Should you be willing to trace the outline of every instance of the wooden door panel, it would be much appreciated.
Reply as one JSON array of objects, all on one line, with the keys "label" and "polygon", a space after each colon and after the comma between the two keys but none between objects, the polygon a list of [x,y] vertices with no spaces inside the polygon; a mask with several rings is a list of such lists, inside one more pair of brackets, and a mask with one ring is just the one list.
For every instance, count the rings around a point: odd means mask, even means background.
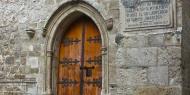
[{"label": "wooden door panel", "polygon": [[86,30],[85,35],[86,33],[85,39],[86,43],[85,41],[85,61],[84,66],[87,67],[94,67],[92,70],[91,68],[92,72],[92,76],[88,77],[90,76],[85,76],[84,79],[85,82],[84,87],[84,95],[100,95],[101,91],[101,81],[97,81],[100,79],[101,80],[102,73],[100,72],[102,72],[101,68],[102,69],[101,65],[102,66],[101,62],[102,64],[101,49],[101,40],[100,31],[99,33],[98,29],[94,23],[90,21],[87,21],[85,25],[85,32]]},{"label": "wooden door panel", "polygon": [[81,37],[82,22],[78,23],[75,23],[71,25],[73,27],[70,27],[66,33],[65,33],[61,43],[60,50],[60,59],[58,75],[58,82],[60,81],[64,82],[62,84],[58,84],[58,95],[79,95],[80,91],[80,67],[81,61],[80,63],[81,45],[81,41],[82,35]]},{"label": "wooden door panel", "polygon": [[[57,95],[100,95],[101,91],[102,83],[101,84],[102,78],[102,67],[101,46],[101,38],[100,33],[97,28],[93,21],[87,18],[81,18],[71,25],[67,31],[64,35],[61,43],[60,46],[59,64],[57,72],[58,76],[57,81]],[[86,73],[89,72],[91,73]]]}]

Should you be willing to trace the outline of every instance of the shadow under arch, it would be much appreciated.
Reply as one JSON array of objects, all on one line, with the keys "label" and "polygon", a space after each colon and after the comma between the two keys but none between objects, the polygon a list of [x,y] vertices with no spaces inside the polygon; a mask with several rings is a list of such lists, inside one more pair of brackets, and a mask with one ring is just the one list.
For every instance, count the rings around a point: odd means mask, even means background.
[{"label": "shadow under arch", "polygon": [[104,21],[106,21],[100,13],[99,11],[98,11],[92,6],[86,2],[82,1],[71,1],[66,3],[65,3],[55,11],[46,24],[44,34],[46,38],[45,61],[46,61],[44,65],[44,86],[43,84],[44,90],[44,94],[47,95],[52,95],[56,88],[54,84],[55,84],[55,77],[56,77],[54,73],[55,73],[56,65],[54,65],[58,63],[58,56],[59,50],[57,47],[59,44],[61,40],[59,39],[61,39],[64,32],[70,24],[82,15],[84,15],[90,18],[91,18],[98,28],[100,32],[102,41],[102,48],[105,50],[101,52],[105,55],[102,56],[102,95],[108,94],[109,93],[108,86],[108,79],[109,71],[108,73],[109,68],[108,63],[108,43],[109,45],[108,36],[106,22]]}]

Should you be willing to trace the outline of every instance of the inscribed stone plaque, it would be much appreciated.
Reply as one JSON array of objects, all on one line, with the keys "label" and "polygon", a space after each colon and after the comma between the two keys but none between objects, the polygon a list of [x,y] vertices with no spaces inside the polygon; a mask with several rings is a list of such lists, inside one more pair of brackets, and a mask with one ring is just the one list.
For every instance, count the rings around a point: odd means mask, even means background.
[{"label": "inscribed stone plaque", "polygon": [[175,0],[121,0],[121,5],[120,10],[121,15],[120,19],[121,17],[122,30],[125,31],[130,31],[135,30],[146,29],[159,28],[172,27],[174,22],[173,21],[174,15],[173,15],[175,4]]}]

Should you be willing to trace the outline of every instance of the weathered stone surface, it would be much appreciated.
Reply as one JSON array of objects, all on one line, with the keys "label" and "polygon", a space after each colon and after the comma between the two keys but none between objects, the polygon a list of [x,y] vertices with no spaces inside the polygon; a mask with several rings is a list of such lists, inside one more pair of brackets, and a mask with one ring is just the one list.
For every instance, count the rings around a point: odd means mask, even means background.
[{"label": "weathered stone surface", "polygon": [[14,64],[14,57],[6,57],[5,63],[8,64]]},{"label": "weathered stone surface", "polygon": [[130,85],[128,86],[135,85],[140,85],[144,84],[148,81],[147,76],[147,69],[145,68],[130,68],[126,69],[119,69],[117,72],[117,77],[118,75],[117,80],[119,86],[125,86]]},{"label": "weathered stone surface", "polygon": [[0,64],[3,64],[3,57],[4,56],[0,55]]},{"label": "weathered stone surface", "polygon": [[[168,72],[169,76],[169,84],[172,85],[181,85],[182,83],[182,79],[183,75],[181,75],[182,73],[182,68],[181,64],[176,64],[174,65],[169,65],[169,74]],[[181,62],[181,61],[180,60],[180,62]]]},{"label": "weathered stone surface", "polygon": [[148,79],[150,83],[150,84],[163,85],[168,85],[168,78],[169,80],[168,75],[168,66],[161,66],[157,67],[149,67],[148,72]]},{"label": "weathered stone surface", "polygon": [[122,48],[118,49],[117,55],[118,59],[118,65],[122,67],[138,66],[151,66],[156,65],[157,59],[156,61],[157,57],[157,48],[153,47],[149,47],[151,48],[125,48],[127,49]]},{"label": "weathered stone surface", "polygon": [[39,64],[38,66],[39,62],[38,64],[39,60],[37,57],[30,57],[28,58],[27,59],[27,65],[31,66],[31,68],[38,68]]},{"label": "weathered stone surface", "polygon": [[37,73],[35,74],[39,73],[39,69],[37,68],[32,68],[30,73],[32,73],[30,74]]},{"label": "weathered stone surface", "polygon": [[140,86],[142,87],[137,87],[136,92],[134,95],[182,95],[181,90],[179,87],[173,87],[159,86]]},{"label": "weathered stone surface", "polygon": [[123,45],[123,47],[129,48],[133,48],[138,47],[136,48],[140,47],[144,47],[148,46],[148,37],[146,36],[126,36],[123,40],[121,44]]},{"label": "weathered stone surface", "polygon": [[27,93],[33,93],[30,95],[36,95],[40,94],[38,91],[38,87],[34,86],[30,87],[29,86]]},{"label": "weathered stone surface", "polygon": [[179,46],[181,45],[181,33],[180,32],[182,31],[177,31],[180,33],[176,33],[172,34],[174,33],[165,34],[164,37],[164,44],[170,46],[176,46],[174,45]]},{"label": "weathered stone surface", "polygon": [[168,64],[172,64],[175,65],[176,64],[180,64],[181,58],[181,48],[179,47],[174,47],[176,46],[172,47],[164,47],[158,48],[158,65],[161,65],[166,64],[164,65]]},{"label": "weathered stone surface", "polygon": [[0,79],[4,79],[5,77],[5,73],[1,71],[0,72]]},{"label": "weathered stone surface", "polygon": [[47,4],[50,4],[51,5],[55,3],[55,0],[45,0],[46,5]]},{"label": "weathered stone surface", "polygon": [[15,79],[24,79],[25,77],[25,75],[17,74],[13,77],[15,77]]},{"label": "weathered stone surface", "polygon": [[135,93],[135,91],[136,87],[134,86],[120,86],[119,88],[118,86],[117,93],[116,95],[134,95]]},{"label": "weathered stone surface", "polygon": [[149,46],[153,46],[154,47],[159,46],[163,46],[164,44],[164,35],[162,34],[155,34],[153,35],[149,35],[148,38],[148,42]]}]

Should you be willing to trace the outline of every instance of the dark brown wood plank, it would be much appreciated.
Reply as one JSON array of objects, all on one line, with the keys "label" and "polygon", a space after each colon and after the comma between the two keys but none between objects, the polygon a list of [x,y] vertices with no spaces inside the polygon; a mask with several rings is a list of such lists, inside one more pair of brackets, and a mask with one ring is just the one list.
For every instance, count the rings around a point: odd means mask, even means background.
[{"label": "dark brown wood plank", "polygon": [[77,43],[69,43],[69,44],[64,42],[64,39],[69,39],[73,40],[77,39],[81,40],[82,21],[75,23],[74,22],[65,34],[64,34],[61,45],[60,50],[60,54],[59,61],[61,62],[65,58],[69,59],[71,63],[63,64],[60,63],[59,65],[58,80],[56,81],[61,81],[63,78],[71,80],[74,80],[78,82],[76,85],[71,85],[62,87],[64,86],[62,85],[61,87],[61,84],[58,84],[58,89],[57,91],[58,95],[79,95],[80,91],[80,66],[81,62],[75,63],[74,62],[72,63],[71,59],[74,60],[76,60],[75,59],[80,61],[81,55],[81,41]]},{"label": "dark brown wood plank", "polygon": [[[89,81],[93,81],[94,80],[102,77],[102,68],[101,64],[96,64],[93,62],[90,65],[87,61],[90,57],[93,61],[94,59],[95,57],[100,56],[100,61],[101,59],[101,41],[100,33],[98,30],[98,29],[94,23],[93,24],[92,20],[88,19],[86,22],[86,24],[85,28],[86,32],[84,33],[86,33],[85,40],[86,40],[85,47],[85,62],[84,66],[87,67],[94,67],[94,69],[92,69],[92,76],[90,77],[85,76],[84,79],[85,82]],[[96,85],[92,83],[89,84],[85,83],[84,88],[85,92],[84,90],[84,95],[100,95],[101,93],[101,86],[99,87]],[[90,42],[89,41],[88,42],[89,38],[96,38],[95,40]],[[100,38],[98,38],[96,37],[100,37]],[[100,41],[98,40],[100,39]]]},{"label": "dark brown wood plank", "polygon": [[[100,95],[101,93],[102,68],[101,59],[102,61],[101,52],[101,40],[100,33],[94,22],[88,18],[84,17],[76,21],[72,24],[70,26],[66,33],[64,34],[61,45],[60,46],[60,52],[59,61],[60,61],[57,72],[58,76],[57,81],[61,83],[57,83],[57,95]],[[91,70],[92,74],[88,76],[87,77],[86,71],[87,73],[87,69]],[[68,81],[63,81],[63,80],[67,80]]]}]

